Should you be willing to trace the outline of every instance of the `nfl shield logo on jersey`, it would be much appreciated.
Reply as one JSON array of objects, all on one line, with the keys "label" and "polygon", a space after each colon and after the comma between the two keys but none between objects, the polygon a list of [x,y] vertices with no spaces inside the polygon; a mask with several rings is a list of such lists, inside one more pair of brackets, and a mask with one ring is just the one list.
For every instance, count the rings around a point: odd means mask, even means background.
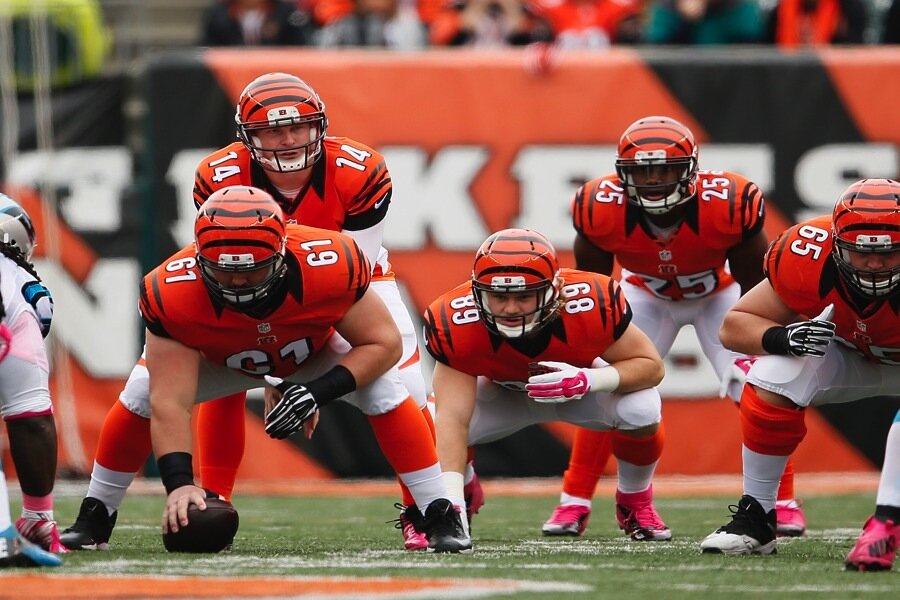
[{"label": "nfl shield logo on jersey", "polygon": [[672,252],[669,250],[663,250],[659,251],[659,259],[662,261],[671,261],[672,259]]},{"label": "nfl shield logo on jersey", "polygon": [[257,328],[259,333],[264,334],[268,333],[271,331],[271,327],[270,323],[266,322],[258,324]]}]

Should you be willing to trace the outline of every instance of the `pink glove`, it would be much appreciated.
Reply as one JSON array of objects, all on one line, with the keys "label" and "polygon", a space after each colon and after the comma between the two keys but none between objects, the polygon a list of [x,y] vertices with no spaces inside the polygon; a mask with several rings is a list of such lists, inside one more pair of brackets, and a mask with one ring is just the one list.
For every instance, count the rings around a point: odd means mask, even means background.
[{"label": "pink glove", "polygon": [[562,362],[542,361],[536,365],[550,372],[531,376],[525,387],[529,396],[536,401],[548,403],[560,403],[580,398],[590,391],[612,392],[619,386],[619,375],[617,370],[610,366],[598,368],[579,368]]},{"label": "pink glove", "polygon": [[8,355],[11,345],[12,337],[12,333],[8,326],[4,323],[0,323],[0,362]]}]

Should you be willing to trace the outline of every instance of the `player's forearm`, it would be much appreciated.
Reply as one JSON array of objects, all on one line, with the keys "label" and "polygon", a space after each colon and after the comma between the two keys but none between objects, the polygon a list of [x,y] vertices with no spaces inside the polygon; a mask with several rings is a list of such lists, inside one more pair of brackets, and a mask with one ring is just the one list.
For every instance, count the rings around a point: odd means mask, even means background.
[{"label": "player's forearm", "polygon": [[615,392],[621,394],[657,386],[662,380],[665,374],[664,364],[661,360],[650,357],[635,357],[616,362],[611,366],[619,372],[619,384]]},{"label": "player's forearm", "polygon": [[395,340],[391,339],[379,342],[354,346],[344,357],[339,364],[348,369],[355,379],[357,388],[366,386],[385,373],[400,360],[402,353],[402,344],[398,336]]},{"label": "player's forearm", "polygon": [[756,355],[766,353],[762,345],[763,336],[768,329],[781,324],[772,320],[748,313],[732,310],[726,314],[719,332],[720,340],[725,347],[733,351],[750,355]]},{"label": "player's forearm", "polygon": [[190,453],[192,449],[191,412],[193,404],[189,408],[173,402],[151,402],[151,439],[154,453],[157,458],[172,452],[183,452]]}]

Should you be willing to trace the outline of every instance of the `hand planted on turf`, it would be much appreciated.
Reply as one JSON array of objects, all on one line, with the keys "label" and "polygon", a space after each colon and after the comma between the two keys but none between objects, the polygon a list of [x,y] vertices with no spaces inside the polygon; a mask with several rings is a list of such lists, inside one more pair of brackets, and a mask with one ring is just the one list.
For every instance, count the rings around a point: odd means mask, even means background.
[{"label": "hand planted on turf", "polygon": [[265,423],[265,432],[274,439],[284,439],[300,430],[306,423],[315,418],[318,408],[318,404],[314,396],[306,387],[301,384],[287,382],[280,378],[273,377],[266,375],[265,379],[281,396],[272,409],[266,414]]},{"label": "hand planted on turf", "polygon": [[167,496],[166,503],[162,519],[162,530],[163,534],[170,532],[177,533],[180,527],[188,526],[188,509],[191,504],[195,504],[202,510],[206,510],[206,491],[199,487],[192,485],[185,485],[175,489]]}]

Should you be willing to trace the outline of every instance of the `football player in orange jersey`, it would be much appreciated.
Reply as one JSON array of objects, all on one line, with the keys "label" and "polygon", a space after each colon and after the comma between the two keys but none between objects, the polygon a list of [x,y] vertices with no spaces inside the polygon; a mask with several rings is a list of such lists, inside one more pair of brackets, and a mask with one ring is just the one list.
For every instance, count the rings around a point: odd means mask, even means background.
[{"label": "football player in orange jersey", "polygon": [[633,460],[632,453],[644,457],[646,450],[637,448],[640,440],[654,437],[661,419],[659,394],[655,388],[664,375],[663,363],[648,337],[632,323],[632,312],[619,285],[607,276],[559,267],[555,250],[544,236],[532,230],[508,229],[490,235],[477,252],[471,280],[442,295],[429,306],[425,314],[425,346],[436,361],[433,378],[438,451],[450,501],[456,506],[465,507],[464,474],[470,446],[494,441],[535,423],[561,421],[595,429],[621,431],[626,441],[619,472],[619,486],[644,490],[650,486],[657,461]]},{"label": "football player in orange jersey", "polygon": [[[724,344],[735,351],[761,355],[750,368],[740,404],[743,445],[743,495],[733,510],[732,520],[701,541],[702,552],[732,554],[771,554],[776,550],[774,509],[779,478],[786,462],[805,436],[805,409],[810,406],[847,402],[874,397],[900,397],[900,183],[887,179],[867,179],[853,183],[839,196],[832,214],[804,221],[782,233],[772,244],[765,258],[766,278],[742,297],[727,314],[719,333]],[[891,569],[900,536],[900,459],[895,455],[886,460],[874,512],[845,562],[850,570]]]},{"label": "football player in orange jersey", "polygon": [[[763,231],[764,201],[756,185],[736,173],[699,170],[697,145],[691,131],[681,123],[666,116],[649,116],[636,121],[625,130],[618,144],[615,173],[589,181],[576,192],[573,205],[574,226],[577,232],[574,247],[577,268],[609,275],[616,259],[622,267],[621,284],[632,306],[635,322],[651,339],[662,357],[668,353],[681,327],[693,324],[704,352],[722,381],[731,377],[736,355],[722,347],[717,332],[725,313],[741,294],[749,290],[762,278],[762,259],[768,242]],[[545,535],[582,535],[591,512],[591,499],[610,453],[618,455],[619,434],[579,429],[576,433],[568,469],[564,476],[560,504],[541,528]],[[669,540],[672,534],[652,505],[652,490],[630,489],[616,495],[616,521],[633,539],[650,541]],[[651,443],[663,445],[662,429]]]},{"label": "football player in orange jersey", "polygon": [[400,335],[380,297],[370,288],[370,268],[363,252],[350,237],[338,232],[285,223],[281,208],[267,191],[245,186],[234,186],[215,191],[199,210],[195,224],[195,242],[173,255],[143,279],[139,305],[146,328],[146,364],[149,375],[149,396],[127,398],[127,408],[150,419],[152,443],[167,494],[162,531],[176,531],[188,523],[187,509],[193,503],[204,509],[206,491],[195,485],[192,472],[191,407],[196,403],[260,386],[263,378],[271,385],[265,431],[275,439],[283,439],[305,428],[310,434],[319,408],[341,398],[366,414],[385,457],[411,492],[417,509],[424,515],[420,528],[429,539],[429,552],[472,551],[458,514],[448,502],[431,430],[399,376],[396,365],[402,349]]},{"label": "football player in orange jersey", "polygon": [[[267,190],[280,203],[288,221],[346,233],[363,249],[373,269],[372,289],[381,297],[403,337],[403,353],[398,363],[402,380],[433,430],[431,415],[426,406],[426,389],[421,371],[415,327],[403,303],[382,242],[385,219],[392,195],[392,181],[382,154],[350,138],[325,136],[328,125],[324,102],[306,82],[288,73],[267,73],[251,81],[240,94],[235,116],[239,140],[206,156],[197,167],[193,197],[198,209],[215,190],[232,185],[250,185]],[[139,436],[145,427],[143,419],[124,409],[128,396],[145,394],[147,372],[142,360],[134,369],[119,402],[112,406],[102,429],[88,491],[76,523],[62,534],[71,548],[107,547],[113,519],[132,480],[150,453],[149,438]],[[198,444],[202,485],[230,499],[244,449],[245,392],[202,404],[198,411]],[[427,539],[400,515],[405,546],[412,550],[427,548]],[[404,506],[414,501],[401,483]],[[135,445],[134,439],[143,439],[143,445]]]}]

